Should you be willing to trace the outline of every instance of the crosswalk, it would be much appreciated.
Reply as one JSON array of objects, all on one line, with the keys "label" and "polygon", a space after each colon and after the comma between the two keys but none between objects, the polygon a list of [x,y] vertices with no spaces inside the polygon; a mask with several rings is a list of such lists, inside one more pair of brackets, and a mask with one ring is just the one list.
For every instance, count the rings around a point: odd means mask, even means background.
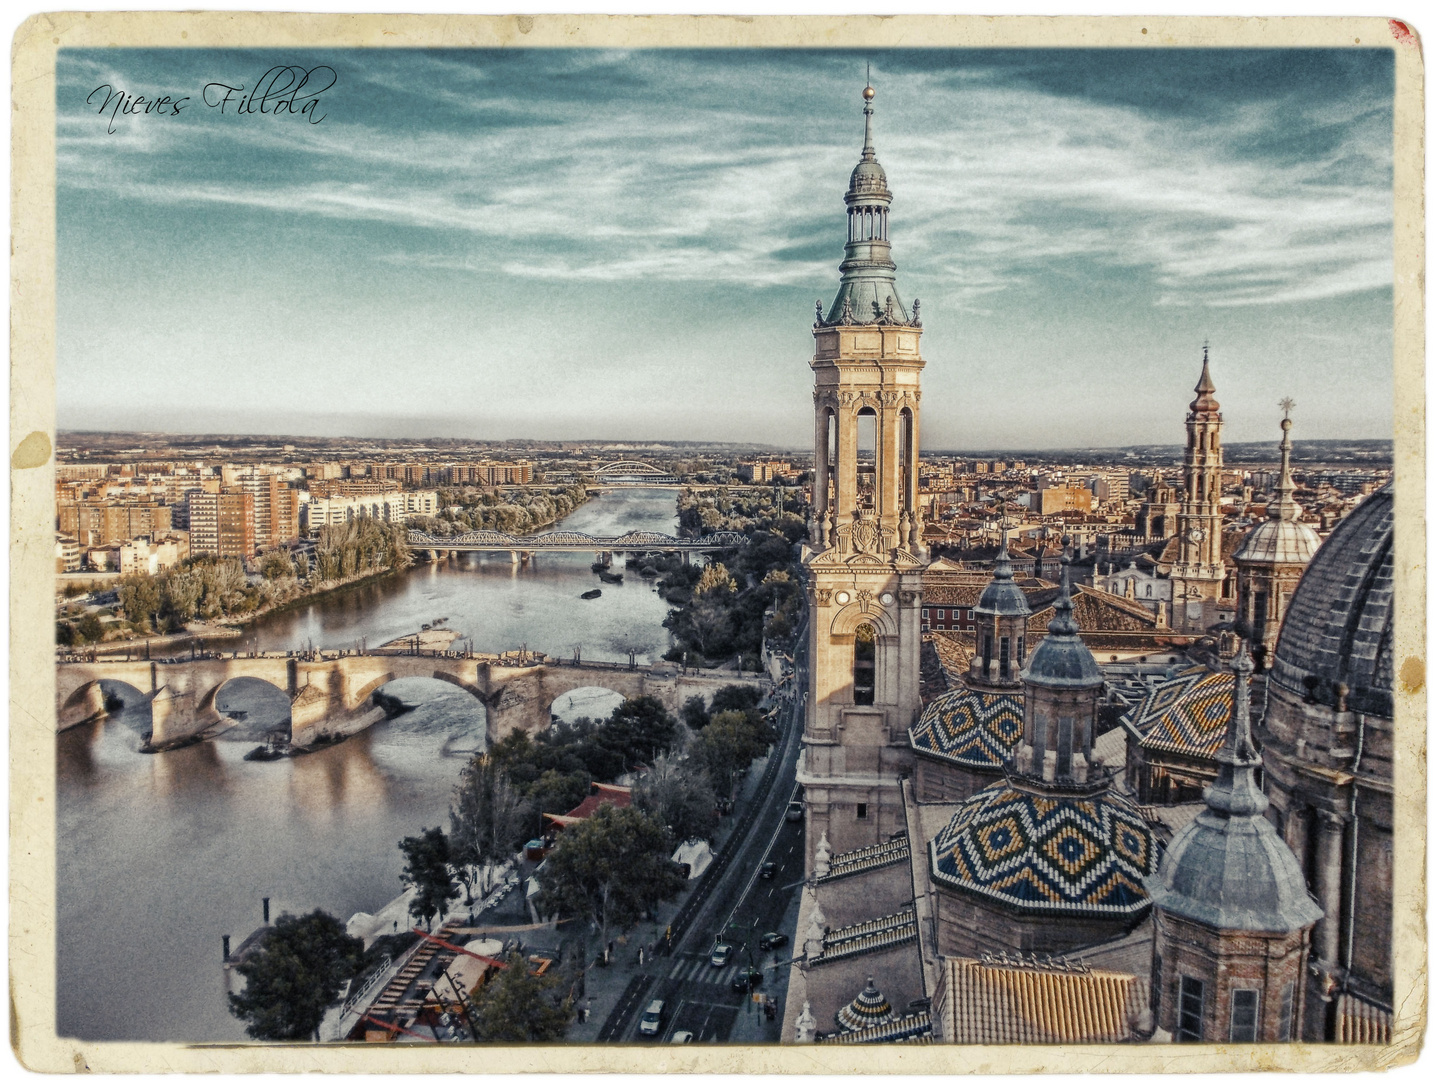
[{"label": "crosswalk", "polygon": [[690,959],[683,957],[677,959],[671,968],[668,977],[676,981],[706,984],[717,984],[728,981],[734,975],[733,965],[720,968],[712,967],[708,957]]}]

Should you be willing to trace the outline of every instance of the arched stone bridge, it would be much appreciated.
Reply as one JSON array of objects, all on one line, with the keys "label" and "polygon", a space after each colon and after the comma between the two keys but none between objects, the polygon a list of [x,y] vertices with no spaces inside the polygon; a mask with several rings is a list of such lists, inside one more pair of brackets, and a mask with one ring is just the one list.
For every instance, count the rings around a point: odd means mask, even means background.
[{"label": "arched stone bridge", "polygon": [[545,662],[521,666],[502,665],[489,660],[437,653],[429,655],[342,655],[314,661],[279,655],[161,662],[142,660],[103,660],[57,664],[57,731],[106,715],[103,680],[126,684],[144,696],[152,710],[149,748],[161,751],[198,737],[215,734],[234,723],[217,711],[216,699],[225,684],[242,677],[259,679],[280,688],[291,700],[291,742],[305,746],[321,735],[349,735],[384,717],[373,701],[374,692],[398,678],[434,678],[466,689],[485,709],[487,738],[492,744],[515,730],[537,732],[549,727],[553,700],[579,687],[598,686],[632,697],[650,693],[676,714],[686,697],[700,693],[708,699],[721,685],[759,683],[760,676],[713,673],[680,675],[677,665],[665,663],[635,669],[622,664]]},{"label": "arched stone bridge", "polygon": [[411,548],[441,551],[516,551],[531,552],[552,550],[610,552],[708,552],[744,545],[748,540],[742,533],[725,531],[698,538],[676,537],[648,531],[634,531],[615,537],[596,536],[572,531],[559,531],[516,536],[493,530],[475,530],[449,536],[438,536],[412,529],[408,537]]}]

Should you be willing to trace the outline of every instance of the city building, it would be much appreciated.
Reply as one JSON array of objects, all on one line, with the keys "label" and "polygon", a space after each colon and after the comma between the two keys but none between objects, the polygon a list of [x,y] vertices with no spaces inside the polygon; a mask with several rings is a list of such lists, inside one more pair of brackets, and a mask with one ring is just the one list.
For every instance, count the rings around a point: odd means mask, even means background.
[{"label": "city building", "polygon": [[438,511],[438,494],[434,491],[398,491],[370,495],[338,496],[310,500],[302,505],[305,531],[311,536],[318,535],[320,528],[362,518],[399,523],[416,516],[434,516]]},{"label": "city building", "polygon": [[1319,548],[1321,539],[1313,528],[1301,521],[1301,509],[1294,499],[1295,486],[1290,469],[1291,454],[1289,404],[1287,399],[1280,447],[1281,463],[1274,496],[1267,509],[1267,520],[1251,529],[1232,557],[1237,569],[1237,607],[1235,630],[1247,640],[1258,664],[1265,665],[1273,652],[1288,603],[1305,570]]},{"label": "city building", "polygon": [[[872,130],[874,89],[864,89],[864,142],[845,195],[848,229],[840,285],[827,314],[817,301],[814,340],[815,464],[810,541],[802,553],[810,618],[808,669],[811,677],[798,779],[804,787],[807,837],[827,833],[834,843],[851,849],[874,843],[905,826],[897,782],[911,760],[907,729],[920,716],[920,603],[926,558],[917,514],[918,436],[922,336],[918,301],[909,309],[898,294],[889,236],[890,190],[875,151]],[[867,458],[861,451],[862,440],[876,451]]]},{"label": "city building", "polygon": [[300,535],[300,503],[299,492],[287,483],[274,471],[260,471],[253,467],[239,476],[238,487],[254,496],[255,540],[257,547],[263,550],[286,544]]},{"label": "city building", "polygon": [[188,498],[190,549],[192,555],[208,554],[228,558],[235,557],[246,558],[254,554],[256,547],[254,497],[250,492],[232,488],[215,493],[205,492],[191,492]]},{"label": "city building", "polygon": [[80,547],[74,537],[57,531],[55,548],[56,572],[61,573],[76,571],[82,568],[83,558]]},{"label": "city building", "polygon": [[1067,512],[1089,513],[1094,507],[1094,495],[1088,488],[1065,486],[1049,486],[1039,491],[1038,509],[1043,517]]},{"label": "city building", "polygon": [[81,548],[109,546],[140,536],[156,536],[166,534],[172,527],[171,506],[152,499],[125,499],[84,498],[78,499],[61,499],[57,501],[57,530],[74,537]]}]

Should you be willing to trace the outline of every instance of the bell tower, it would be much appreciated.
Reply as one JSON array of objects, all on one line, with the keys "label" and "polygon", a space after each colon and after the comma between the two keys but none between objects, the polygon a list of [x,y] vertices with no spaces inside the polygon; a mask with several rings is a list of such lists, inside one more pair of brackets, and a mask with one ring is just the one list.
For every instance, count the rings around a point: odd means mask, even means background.
[{"label": "bell tower", "polygon": [[897,780],[911,765],[908,728],[919,716],[920,616],[921,572],[927,562],[917,513],[921,330],[918,300],[908,309],[897,291],[889,228],[890,191],[875,152],[872,129],[874,88],[864,89],[864,144],[845,196],[848,226],[840,287],[827,312],[817,300],[814,339],[815,462],[810,541],[803,552],[810,620],[809,684],[803,752],[798,777],[805,790],[808,853],[823,832],[838,852],[882,841],[905,825]]},{"label": "bell tower", "polygon": [[1172,626],[1178,629],[1201,629],[1215,619],[1215,604],[1222,596],[1226,574],[1222,550],[1221,475],[1223,460],[1221,433],[1223,421],[1209,369],[1207,344],[1203,350],[1202,370],[1186,420],[1187,440],[1183,470],[1183,500],[1178,522],[1179,552],[1172,574]]}]

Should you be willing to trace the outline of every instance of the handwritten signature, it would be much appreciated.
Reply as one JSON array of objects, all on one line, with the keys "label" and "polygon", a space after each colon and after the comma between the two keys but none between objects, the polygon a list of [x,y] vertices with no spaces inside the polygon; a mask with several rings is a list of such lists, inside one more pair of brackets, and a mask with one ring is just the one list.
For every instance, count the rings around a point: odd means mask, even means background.
[{"label": "handwritten signature", "polygon": [[[322,122],[328,114],[320,111],[323,94],[336,84],[337,74],[333,68],[323,65],[307,69],[298,65],[277,65],[267,71],[247,89],[245,84],[233,85],[218,81],[205,84],[200,96],[203,103],[222,114],[239,116],[255,114],[282,116],[299,115],[313,125]],[[179,116],[192,98],[168,95],[153,97],[127,92],[106,82],[93,90],[86,99],[88,105],[95,106],[98,99],[97,115],[108,117],[107,132],[115,134],[117,117],[138,115]]]}]

